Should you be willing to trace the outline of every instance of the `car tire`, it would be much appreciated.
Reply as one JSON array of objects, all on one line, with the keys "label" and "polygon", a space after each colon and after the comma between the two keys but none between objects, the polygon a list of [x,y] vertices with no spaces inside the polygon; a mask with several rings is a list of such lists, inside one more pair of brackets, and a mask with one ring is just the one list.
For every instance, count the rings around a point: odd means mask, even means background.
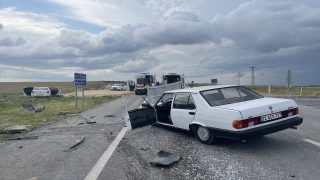
[{"label": "car tire", "polygon": [[211,144],[216,143],[218,138],[214,135],[211,132],[208,128],[202,126],[198,126],[195,128],[195,132],[194,132],[197,138],[200,142],[204,144],[209,144],[207,145]]}]

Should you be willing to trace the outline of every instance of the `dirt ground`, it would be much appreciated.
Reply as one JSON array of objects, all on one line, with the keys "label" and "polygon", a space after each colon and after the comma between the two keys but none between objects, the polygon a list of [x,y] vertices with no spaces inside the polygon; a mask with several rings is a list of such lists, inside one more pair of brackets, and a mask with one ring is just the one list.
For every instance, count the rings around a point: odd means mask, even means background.
[{"label": "dirt ground", "polygon": [[[84,92],[84,96],[91,97],[96,97],[107,96],[111,95],[118,96],[126,94],[132,94],[135,92],[133,91],[112,91],[108,89],[103,89],[101,90],[85,90]],[[73,93],[62,94],[65,96],[73,96],[75,95],[74,91]],[[82,96],[82,91],[78,91],[78,97]]]}]

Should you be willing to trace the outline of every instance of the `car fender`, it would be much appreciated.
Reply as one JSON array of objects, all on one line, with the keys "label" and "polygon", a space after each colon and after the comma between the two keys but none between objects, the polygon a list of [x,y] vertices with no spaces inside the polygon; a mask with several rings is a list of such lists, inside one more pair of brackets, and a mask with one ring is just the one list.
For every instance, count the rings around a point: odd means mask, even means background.
[{"label": "car fender", "polygon": [[192,121],[189,125],[189,129],[190,131],[195,132],[195,129],[191,128],[194,127],[196,125],[197,126],[201,126],[206,127],[206,125],[202,124],[204,123]]}]

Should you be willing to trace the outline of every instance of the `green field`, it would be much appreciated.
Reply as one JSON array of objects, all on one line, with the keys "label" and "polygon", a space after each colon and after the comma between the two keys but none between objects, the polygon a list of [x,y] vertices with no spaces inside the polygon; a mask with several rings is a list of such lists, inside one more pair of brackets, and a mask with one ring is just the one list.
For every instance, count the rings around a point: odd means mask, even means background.
[{"label": "green field", "polygon": [[[64,94],[74,92],[74,86],[72,82],[0,82],[0,130],[6,128],[12,127],[12,125],[22,125],[28,127],[28,130],[32,130],[40,127],[60,120],[71,115],[87,110],[112,100],[119,98],[119,96],[88,97],[85,97],[84,102],[84,107],[82,108],[81,104],[82,100],[80,95],[78,99],[78,108],[75,110],[75,96],[68,97],[62,96],[53,96],[49,98],[44,97],[40,98],[23,97],[22,89],[25,87],[34,87],[38,86],[53,87],[61,87]],[[113,84],[116,82],[110,82],[98,81],[96,82],[87,82],[86,90],[90,90],[105,89],[109,83]],[[26,104],[31,104],[34,106],[45,106],[45,109],[41,112],[32,112],[24,110],[21,106],[21,103]],[[0,134],[0,141],[17,135],[10,134]],[[64,116],[59,112],[67,112]]]}]

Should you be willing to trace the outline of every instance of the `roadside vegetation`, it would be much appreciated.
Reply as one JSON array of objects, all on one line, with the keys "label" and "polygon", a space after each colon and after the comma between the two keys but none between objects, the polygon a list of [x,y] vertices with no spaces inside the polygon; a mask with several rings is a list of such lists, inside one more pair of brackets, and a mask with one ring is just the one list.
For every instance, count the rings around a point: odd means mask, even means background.
[{"label": "roadside vegetation", "polygon": [[[25,128],[29,131],[36,129],[42,126],[46,125],[87,110],[120,97],[118,96],[111,95],[99,97],[85,97],[84,102],[84,106],[82,109],[82,102],[81,93],[78,94],[78,108],[75,110],[75,96],[70,96],[66,97],[61,95],[59,96],[53,96],[49,98],[45,97],[38,98],[34,98],[23,96],[22,89],[25,87],[45,86],[43,87],[62,87],[62,94],[74,92],[75,88],[72,82],[48,82],[50,83],[40,82],[30,83],[24,82],[18,82],[6,83],[0,82],[0,130],[17,129]],[[87,90],[92,90],[105,89],[109,83],[113,84],[116,82],[106,82],[101,81],[97,82],[88,82],[85,88]],[[31,104],[34,106],[45,106],[44,110],[40,112],[32,112],[26,110],[21,107],[21,103],[26,104]],[[0,141],[17,136],[22,134],[12,134],[0,133]],[[77,91],[79,92],[81,88]]]}]

